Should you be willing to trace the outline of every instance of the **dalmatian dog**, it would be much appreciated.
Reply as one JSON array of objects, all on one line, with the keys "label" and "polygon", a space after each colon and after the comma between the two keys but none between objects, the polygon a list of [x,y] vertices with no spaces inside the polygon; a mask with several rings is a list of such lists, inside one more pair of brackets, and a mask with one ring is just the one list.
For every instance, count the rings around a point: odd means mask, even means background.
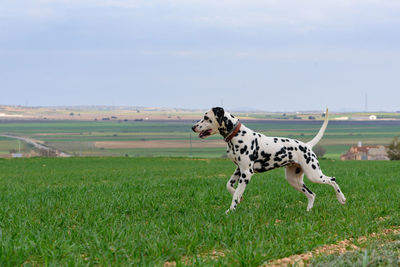
[{"label": "dalmatian dog", "polygon": [[[310,141],[306,143],[293,139],[281,137],[269,137],[253,131],[245,126],[236,118],[220,107],[215,107],[205,113],[203,118],[192,127],[193,132],[199,133],[199,138],[204,138],[218,133],[222,135],[227,145],[227,155],[234,162],[237,167],[235,171],[227,183],[227,189],[233,196],[230,207],[226,212],[234,211],[241,200],[246,187],[255,173],[259,173],[282,167],[286,167],[285,174],[286,178],[289,184],[293,186],[296,190],[303,193],[308,198],[307,212],[312,209],[316,195],[303,182],[304,173],[310,181],[315,183],[331,185],[334,188],[338,202],[345,205],[346,199],[336,182],[335,177],[326,176],[322,172],[317,157],[312,149],[321,139],[326,129],[328,122],[328,110],[326,110],[325,120],[317,135]],[[234,187],[237,182],[237,188]]]}]

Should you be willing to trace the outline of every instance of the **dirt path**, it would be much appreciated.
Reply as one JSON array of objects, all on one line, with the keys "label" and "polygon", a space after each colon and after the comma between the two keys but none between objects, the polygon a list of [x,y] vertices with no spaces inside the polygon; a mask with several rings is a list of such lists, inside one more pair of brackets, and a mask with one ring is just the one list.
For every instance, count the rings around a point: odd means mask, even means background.
[{"label": "dirt path", "polygon": [[36,140],[29,138],[11,135],[0,135],[0,136],[20,140],[26,143],[31,145],[35,148],[41,150],[54,151],[57,155],[59,157],[70,157],[70,155],[66,153],[52,149]]},{"label": "dirt path", "polygon": [[[400,226],[394,226],[377,233],[372,233],[367,236],[363,236],[356,239],[352,238],[340,241],[335,244],[324,245],[316,248],[311,251],[306,252],[301,254],[298,254],[283,258],[269,261],[261,265],[263,267],[286,267],[295,265],[300,267],[307,266],[307,262],[308,262],[314,257],[321,255],[327,255],[336,254],[340,255],[349,252],[354,251],[362,249],[354,244],[356,243],[361,244],[366,242],[372,239],[378,239],[385,236],[392,234],[400,235]],[[212,259],[216,260],[221,257],[225,257],[225,253],[221,251],[214,251],[197,255],[197,257],[208,257]],[[175,261],[170,262],[165,262],[163,267],[169,267],[177,265]],[[188,263],[191,261],[192,257],[183,257],[181,261]]]}]

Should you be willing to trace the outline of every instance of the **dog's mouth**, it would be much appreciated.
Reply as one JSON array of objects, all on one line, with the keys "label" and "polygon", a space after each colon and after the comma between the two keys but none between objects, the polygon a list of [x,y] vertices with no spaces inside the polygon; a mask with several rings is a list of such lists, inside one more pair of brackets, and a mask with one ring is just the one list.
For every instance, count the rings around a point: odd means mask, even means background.
[{"label": "dog's mouth", "polygon": [[210,130],[201,131],[198,137],[201,138],[205,138],[210,135],[211,135],[212,129],[208,129]]}]

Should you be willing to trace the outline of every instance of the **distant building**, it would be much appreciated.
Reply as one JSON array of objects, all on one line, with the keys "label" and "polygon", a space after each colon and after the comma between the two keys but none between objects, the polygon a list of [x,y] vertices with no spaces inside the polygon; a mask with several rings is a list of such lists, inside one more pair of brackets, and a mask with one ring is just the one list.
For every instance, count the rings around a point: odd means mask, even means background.
[{"label": "distant building", "polygon": [[369,115],[369,120],[376,120],[377,118],[377,116],[375,115],[371,115],[370,117]]},{"label": "distant building", "polygon": [[342,155],[341,155],[340,159],[343,160],[389,160],[386,147],[381,145],[375,146],[362,146],[361,142],[359,142],[358,146],[352,146],[348,152]]}]

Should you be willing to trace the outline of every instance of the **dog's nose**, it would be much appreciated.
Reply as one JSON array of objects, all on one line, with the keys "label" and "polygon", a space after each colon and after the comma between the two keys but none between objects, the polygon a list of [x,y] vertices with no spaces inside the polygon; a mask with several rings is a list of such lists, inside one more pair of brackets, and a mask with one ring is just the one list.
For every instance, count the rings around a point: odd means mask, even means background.
[{"label": "dog's nose", "polygon": [[196,126],[193,126],[192,129],[195,133]]}]

